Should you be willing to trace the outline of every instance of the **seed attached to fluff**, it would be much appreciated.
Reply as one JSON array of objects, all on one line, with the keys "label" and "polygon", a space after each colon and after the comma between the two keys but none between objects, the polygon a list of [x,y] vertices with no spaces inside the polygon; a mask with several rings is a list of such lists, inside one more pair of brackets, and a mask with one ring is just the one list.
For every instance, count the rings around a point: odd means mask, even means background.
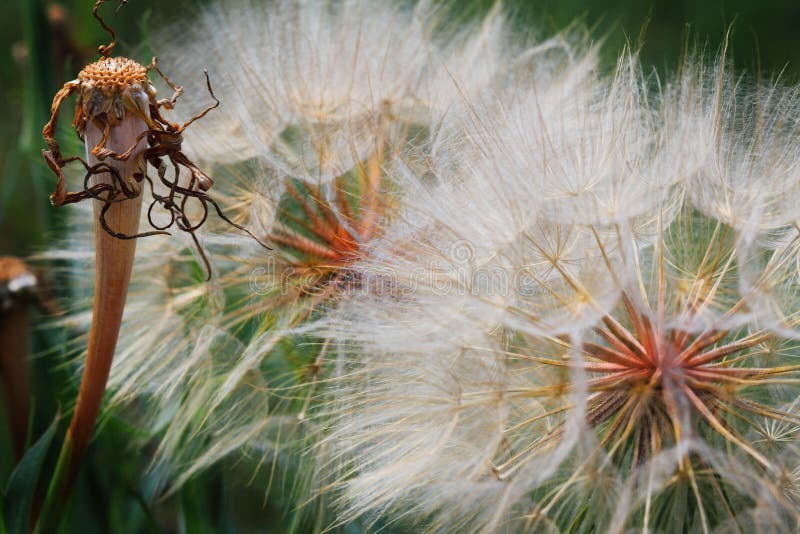
[{"label": "seed attached to fluff", "polygon": [[30,407],[30,383],[28,361],[30,351],[28,335],[29,329],[28,306],[37,287],[37,278],[23,261],[13,257],[0,257],[0,377],[9,419],[10,433],[16,459],[21,458],[25,447]]}]

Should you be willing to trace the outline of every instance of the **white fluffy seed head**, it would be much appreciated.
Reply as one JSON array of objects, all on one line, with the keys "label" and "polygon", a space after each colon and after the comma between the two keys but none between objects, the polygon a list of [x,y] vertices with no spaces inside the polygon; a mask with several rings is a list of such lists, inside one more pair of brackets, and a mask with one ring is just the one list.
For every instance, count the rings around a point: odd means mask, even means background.
[{"label": "white fluffy seed head", "polygon": [[[590,77],[586,103],[540,109],[543,96],[516,89],[517,101],[474,107],[459,126],[472,133],[434,177],[402,178],[414,186],[403,218],[395,220],[359,267],[369,290],[345,299],[331,318],[328,335],[341,344],[339,372],[331,381],[327,414],[333,423],[320,448],[320,462],[335,474],[343,517],[390,518],[432,531],[563,531],[572,528],[655,529],[675,527],[674,506],[684,507],[678,528],[711,530],[741,523],[771,529],[793,528],[800,519],[792,491],[799,450],[775,434],[796,436],[797,356],[797,230],[778,209],[763,219],[760,207],[779,205],[778,197],[752,196],[750,182],[731,179],[742,153],[767,186],[779,174],[782,193],[794,187],[791,172],[775,172],[773,161],[791,161],[795,153],[792,129],[769,128],[772,138],[764,145],[741,133],[784,122],[789,108],[779,104],[714,127],[713,137],[698,130],[691,145],[687,123],[706,120],[682,109],[671,96],[650,104],[640,79],[629,57],[610,82]],[[725,159],[726,187],[707,187],[722,174],[712,174],[708,154]],[[712,101],[717,87],[700,84],[683,90],[701,102]],[[773,86],[771,94],[793,94]],[[718,206],[734,207],[735,218]],[[763,98],[746,92],[735,98]]]}]

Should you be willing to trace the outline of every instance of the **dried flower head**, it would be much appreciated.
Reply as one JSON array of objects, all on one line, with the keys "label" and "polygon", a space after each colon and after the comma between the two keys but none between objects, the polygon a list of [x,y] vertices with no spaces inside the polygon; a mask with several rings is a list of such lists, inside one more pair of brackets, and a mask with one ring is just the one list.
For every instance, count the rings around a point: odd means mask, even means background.
[{"label": "dried flower head", "polygon": [[[155,58],[147,68],[130,59],[110,57],[117,41],[114,33],[97,11],[106,0],[96,0],[92,14],[111,37],[111,44],[98,47],[101,59],[83,68],[76,80],[69,82],[54,96],[50,121],[42,129],[47,148],[42,155],[58,179],[51,201],[56,207],[93,199],[94,221],[95,291],[84,371],[74,411],[42,508],[37,530],[46,532],[56,529],[90,440],[99,411],[116,348],[135,252],[135,238],[167,233],[166,228],[176,226],[191,237],[210,275],[210,266],[195,235],[196,229],[206,221],[210,203],[223,220],[241,230],[245,230],[225,217],[216,203],[205,192],[213,183],[182,151],[183,130],[218,105],[206,74],[207,88],[216,102],[182,125],[168,121],[161,114],[161,109],[171,109],[183,90],[168,79],[157,66]],[[61,104],[72,94],[78,95],[73,125],[86,150],[86,160],[78,156],[64,158],[54,136]],[[169,217],[156,231],[138,233],[146,180],[150,185],[152,201],[146,213],[151,224],[154,206],[163,209]],[[76,192],[67,192],[64,167],[75,160],[84,167],[83,190]],[[174,91],[172,98],[159,100],[147,75],[154,69]],[[147,164],[156,169],[162,193],[147,175]],[[190,213],[198,213],[199,223],[190,220]]]},{"label": "dried flower head", "polygon": [[[56,207],[92,198],[104,203],[97,217],[103,230],[119,240],[163,234],[173,225],[192,236],[208,215],[208,204],[212,205],[223,220],[245,232],[249,232],[228,219],[217,204],[206,193],[214,182],[182,152],[183,130],[219,105],[206,74],[207,90],[215,102],[181,125],[170,122],[162,116],[161,109],[171,110],[183,92],[182,87],[176,85],[158,68],[156,58],[146,67],[128,58],[110,56],[116,44],[116,34],[99,15],[98,9],[107,0],[97,0],[92,13],[98,21],[111,35],[111,44],[99,46],[100,59],[82,69],[76,80],[66,83],[54,98],[51,117],[42,132],[49,149],[42,151],[46,161],[58,178],[55,192],[51,196],[51,203]],[[80,139],[86,142],[92,162],[88,163],[79,157],[63,158],[55,134],[60,106],[64,100],[74,94],[78,95],[73,124]],[[138,216],[123,228],[112,229],[105,218],[114,203],[137,199],[140,203],[145,179],[150,183],[152,199],[148,212],[148,220],[157,230],[137,234]],[[86,170],[82,191],[68,193],[63,167],[74,160],[80,162]],[[154,69],[174,92],[169,99],[157,99],[155,89],[147,75]],[[157,194],[152,180],[146,175],[146,163],[156,168],[161,187],[166,187],[166,194]],[[152,213],[156,206],[170,215],[168,221],[162,225],[153,222]],[[189,171],[189,180],[181,184],[181,168]],[[191,200],[199,202],[200,209],[188,211]],[[92,177],[107,175],[108,179],[91,184]],[[195,243],[210,273],[209,265],[195,237]],[[192,222],[188,216],[199,212],[199,222]],[[174,176],[167,176],[171,166]]]}]

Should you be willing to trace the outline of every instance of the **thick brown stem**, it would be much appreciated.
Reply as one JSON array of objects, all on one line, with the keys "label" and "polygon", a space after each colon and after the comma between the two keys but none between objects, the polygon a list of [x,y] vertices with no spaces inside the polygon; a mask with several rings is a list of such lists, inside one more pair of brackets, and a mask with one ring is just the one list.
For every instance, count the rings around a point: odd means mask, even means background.
[{"label": "thick brown stem", "polygon": [[[93,316],[88,345],[86,363],[75,410],[67,435],[72,447],[67,487],[71,486],[90,441],[95,422],[98,415],[116,347],[133,263],[136,244],[136,239],[119,239],[108,234],[97,221],[95,228],[96,265]],[[105,213],[105,220],[112,231],[127,235],[135,235],[138,231],[142,199],[140,195],[133,199],[126,199],[113,204]],[[105,144],[111,150],[121,153],[129,149],[147,127],[143,121],[129,114],[119,125],[111,129]],[[135,172],[144,172],[144,164],[140,152],[145,148],[143,139],[134,154],[128,161],[105,160],[117,170],[120,178],[130,187],[140,190],[141,184],[136,183],[133,178]],[[87,160],[91,166],[99,162],[91,151],[103,138],[103,129],[90,122],[85,133]],[[112,176],[108,173],[93,176],[93,184],[112,183]],[[99,217],[103,203],[95,200],[95,219]]]},{"label": "thick brown stem", "polygon": [[30,407],[29,348],[29,319],[27,306],[21,304],[5,312],[0,312],[0,376],[3,381],[4,400],[7,408],[12,445],[17,460],[21,459],[26,443]]}]

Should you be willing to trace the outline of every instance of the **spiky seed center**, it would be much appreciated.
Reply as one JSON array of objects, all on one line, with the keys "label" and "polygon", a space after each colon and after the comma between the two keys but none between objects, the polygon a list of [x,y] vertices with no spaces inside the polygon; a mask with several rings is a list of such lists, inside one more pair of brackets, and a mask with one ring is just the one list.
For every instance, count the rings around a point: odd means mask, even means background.
[{"label": "spiky seed center", "polygon": [[771,333],[760,331],[726,342],[731,333],[725,330],[709,328],[697,334],[669,328],[650,320],[649,315],[638,313],[626,295],[624,299],[631,328],[627,328],[611,316],[606,316],[595,330],[605,344],[586,343],[583,350],[590,359],[586,369],[593,375],[588,384],[592,397],[587,417],[588,423],[593,426],[605,425],[603,441],[607,444],[620,443],[633,436],[638,444],[634,453],[634,461],[642,461],[660,450],[665,441],[675,442],[682,437],[696,432],[694,426],[685,428],[690,419],[698,418],[727,440],[740,446],[761,464],[765,459],[742,440],[724,417],[724,413],[736,410],[760,414],[760,408],[736,393],[756,381],[795,370],[742,367],[736,363],[742,358],[732,357],[770,339]]},{"label": "spiky seed center", "polygon": [[143,85],[148,84],[147,69],[136,61],[122,57],[105,57],[85,67],[78,75],[78,80],[82,83],[90,84],[107,94],[122,91],[134,85]]}]

